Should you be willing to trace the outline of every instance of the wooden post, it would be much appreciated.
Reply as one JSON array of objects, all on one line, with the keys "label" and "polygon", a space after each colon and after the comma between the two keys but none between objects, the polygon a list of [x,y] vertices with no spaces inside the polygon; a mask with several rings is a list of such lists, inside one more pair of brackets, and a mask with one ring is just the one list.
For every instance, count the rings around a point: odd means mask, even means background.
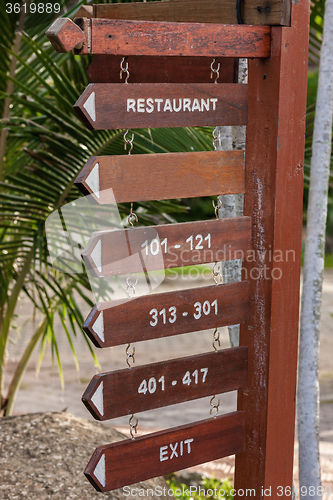
[{"label": "wooden post", "polygon": [[249,348],[249,389],[239,391],[238,410],[246,411],[246,451],[236,456],[235,490],[255,488],[257,498],[267,497],[262,490],[271,488],[271,498],[291,498],[294,443],[296,378],[298,335],[300,270],[301,247],[304,143],[308,41],[309,3],[303,0],[292,4],[292,28],[272,27],[272,53],[268,60],[249,60],[249,100],[246,151],[246,188],[244,214],[253,218],[252,242],[257,261],[245,263],[245,274],[251,282],[251,321],[241,327],[240,344]]}]

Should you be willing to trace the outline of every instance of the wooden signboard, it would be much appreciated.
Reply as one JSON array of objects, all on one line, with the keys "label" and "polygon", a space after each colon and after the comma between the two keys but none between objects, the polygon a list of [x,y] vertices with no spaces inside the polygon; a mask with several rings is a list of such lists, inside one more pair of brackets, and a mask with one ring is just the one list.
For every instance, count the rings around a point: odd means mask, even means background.
[{"label": "wooden signboard", "polygon": [[140,437],[98,447],[92,456],[84,472],[88,479],[98,491],[105,492],[154,477],[190,467],[236,453],[242,453],[245,449],[245,412],[235,412],[229,414],[213,418]]},{"label": "wooden signboard", "polygon": [[[76,185],[84,195],[92,195],[94,200],[100,204],[112,203],[115,198],[117,203],[191,197],[243,193],[245,189],[244,160],[244,151],[216,151],[204,152],[128,155],[91,157],[83,168],[75,181]],[[114,199],[110,197],[109,189],[112,188]]]},{"label": "wooden signboard", "polygon": [[134,228],[111,231],[94,232],[82,254],[86,267],[93,276],[102,277],[119,275],[194,265],[202,263],[239,259],[243,258],[251,247],[251,218],[246,217],[224,219]]},{"label": "wooden signboard", "polygon": [[131,84],[117,83],[119,84],[89,84],[74,106],[74,108],[89,129],[101,130],[123,128],[147,128],[166,127],[207,126],[216,124],[225,125],[245,125],[247,121],[247,107],[248,93],[246,85],[235,84]]},{"label": "wooden signboard", "polygon": [[[157,56],[153,57],[145,56],[127,56],[126,61],[130,74],[129,83],[214,83],[217,74],[211,75],[212,58],[184,57],[169,57]],[[122,56],[105,55],[96,55],[86,72],[91,83],[120,83],[119,70],[122,59]],[[220,65],[219,72],[218,83],[232,83],[237,82],[238,66],[234,58],[217,58],[213,66],[215,69]]]},{"label": "wooden signboard", "polygon": [[[89,17],[113,19],[180,22],[205,23],[238,24],[236,13],[235,2],[230,0],[181,0],[162,1],[158,1],[146,3],[141,2],[108,4],[96,4],[92,6],[84,6],[76,13],[76,17]],[[265,0],[247,0],[241,4],[241,13],[244,24],[257,25],[281,25],[290,26],[290,2],[275,0],[268,2]]]},{"label": "wooden signboard", "polygon": [[237,347],[174,360],[161,362],[100,374],[94,376],[82,397],[83,402],[93,416],[99,420],[105,420],[166,406],[182,402],[240,389],[245,389],[247,385],[247,347]]},{"label": "wooden signboard", "polygon": [[96,347],[102,348],[185,333],[241,323],[249,319],[250,298],[249,293],[249,283],[245,281],[220,285],[216,285],[148,295],[131,299],[99,303],[93,307],[84,324],[83,328]]},{"label": "wooden signboard", "polygon": [[182,23],[143,21],[137,21],[78,18],[74,22],[67,18],[61,18],[56,20],[48,30],[46,34],[57,52],[67,52],[74,49],[76,54],[90,54],[95,55],[102,54],[128,56],[166,56],[207,57],[211,58],[222,57],[233,57],[266,58],[270,56],[270,49],[271,29],[267,26],[228,25],[197,23]]}]

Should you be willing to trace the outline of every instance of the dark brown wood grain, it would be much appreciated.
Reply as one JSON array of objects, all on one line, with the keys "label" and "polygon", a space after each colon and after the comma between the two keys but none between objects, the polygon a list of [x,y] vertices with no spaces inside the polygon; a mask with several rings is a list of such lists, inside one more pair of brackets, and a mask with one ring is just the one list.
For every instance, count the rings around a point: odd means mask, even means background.
[{"label": "dark brown wood grain", "polygon": [[[76,185],[84,195],[93,195],[93,199],[100,204],[114,203],[114,198],[117,203],[178,198],[184,198],[242,193],[245,189],[244,158],[244,151],[212,151],[210,152],[176,153],[155,154],[108,156],[91,157],[83,168],[75,181]],[[94,194],[93,188],[95,184],[99,190]],[[112,188],[113,197],[109,195]]]},{"label": "dark brown wood grain", "polygon": [[93,454],[84,472],[87,478],[97,490],[105,492],[154,477],[166,474],[219,458],[244,451],[245,447],[245,415],[242,411],[213,418],[136,438],[98,447]]},{"label": "dark brown wood grain", "polygon": [[229,25],[196,23],[179,23],[144,21],[135,21],[100,19],[77,18],[74,23],[70,19],[62,18],[61,23],[55,22],[46,33],[57,52],[66,52],[75,48],[75,54],[90,54],[94,55],[103,54],[129,56],[168,56],[207,57],[211,58],[222,57],[239,57],[266,58],[270,56],[270,26]]},{"label": "dark brown wood grain", "polygon": [[110,347],[123,344],[214,328],[241,323],[249,319],[249,309],[250,299],[248,282],[242,281],[241,282],[210,286],[148,295],[135,298],[98,303],[93,307],[84,324],[83,328],[96,347]]},{"label": "dark brown wood grain", "polygon": [[[271,488],[273,498],[282,490],[284,494],[279,498],[288,499],[288,489],[292,485],[294,448],[296,375],[297,369],[298,334],[303,188],[304,142],[307,72],[309,7],[305,2],[292,3],[292,28],[272,28],[272,56],[265,64],[258,60],[249,62],[249,118],[246,141],[246,188],[244,213],[253,218],[253,247],[257,256],[254,262],[247,261],[244,266],[244,277],[254,271],[251,281],[251,321],[241,326],[240,344],[249,347],[249,386],[246,391],[240,390],[238,408],[247,413],[247,451],[236,456],[235,485],[236,492],[243,488]],[[237,500],[244,497],[236,494]],[[276,253],[269,254],[270,249]]]},{"label": "dark brown wood grain", "polygon": [[[137,2],[132,3],[98,4],[94,5],[94,17],[98,18],[144,20],[149,21],[159,21],[180,22],[238,24],[236,13],[235,2],[232,0],[204,0],[172,0],[174,1],[152,2],[147,3]],[[242,3],[242,19],[245,24],[256,25],[290,25],[290,1],[272,0],[244,0]]]},{"label": "dark brown wood grain", "polygon": [[[89,384],[82,398],[83,402],[93,416],[99,420],[106,420],[122,416],[171,405],[186,401],[246,388],[247,384],[247,347],[236,347],[229,349],[161,362],[95,375]],[[92,400],[96,394],[96,390],[99,396],[97,402]]]},{"label": "dark brown wood grain", "polygon": [[[247,85],[232,84],[124,84],[89,84],[74,106],[77,112],[88,128],[98,130],[125,128],[147,128],[222,125],[245,125],[247,121]],[[93,107],[93,111],[87,112],[88,103]]]},{"label": "dark brown wood grain", "polygon": [[[251,217],[246,217],[153,226],[98,232],[94,233],[82,254],[87,269],[93,276],[100,277],[112,276],[195,265],[201,263],[213,262],[243,258],[250,248],[251,232]],[[131,256],[136,258],[126,259]]]},{"label": "dark brown wood grain", "polygon": [[[131,83],[211,83],[217,78],[215,73],[211,79],[211,68],[212,58],[196,57],[169,57],[157,56],[153,57],[145,56],[128,56],[124,64],[128,63],[128,67],[130,74],[128,82]],[[120,83],[120,64],[123,56],[103,55],[97,55],[87,70],[87,74],[91,83]],[[236,62],[234,58],[218,58],[213,66],[216,70],[219,63],[220,65],[218,83],[231,83],[236,82],[237,70]],[[127,76],[123,73],[123,82]]]}]

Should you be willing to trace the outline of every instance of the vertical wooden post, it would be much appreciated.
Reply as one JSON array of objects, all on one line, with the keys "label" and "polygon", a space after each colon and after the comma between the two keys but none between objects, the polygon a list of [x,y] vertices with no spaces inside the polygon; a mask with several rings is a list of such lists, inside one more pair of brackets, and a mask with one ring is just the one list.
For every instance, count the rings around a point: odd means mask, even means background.
[{"label": "vertical wooden post", "polygon": [[[251,321],[241,327],[240,344],[249,347],[249,389],[239,391],[238,409],[247,411],[246,431],[247,439],[247,451],[236,456],[235,490],[255,489],[255,498],[291,498],[294,440],[296,379],[298,331],[303,187],[303,172],[308,40],[309,4],[307,0],[292,0],[292,27],[272,27],[272,57],[266,60],[249,60],[249,101],[246,149],[246,189],[244,215],[251,215],[253,222],[253,248],[255,252],[255,261],[245,263],[244,278],[251,280]],[[271,496],[268,491],[264,495],[262,488],[271,490]],[[245,498],[237,493],[235,498]]]}]

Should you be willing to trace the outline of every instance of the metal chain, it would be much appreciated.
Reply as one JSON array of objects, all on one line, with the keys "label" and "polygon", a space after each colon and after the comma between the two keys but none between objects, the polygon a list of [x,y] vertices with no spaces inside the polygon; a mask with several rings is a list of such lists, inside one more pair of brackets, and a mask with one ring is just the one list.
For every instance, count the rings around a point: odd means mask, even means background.
[{"label": "metal chain", "polygon": [[130,75],[128,68],[129,66],[128,62],[126,62],[126,66],[124,68],[123,63],[125,62],[126,58],[127,57],[123,57],[120,64],[120,79],[122,79],[124,73],[126,73],[125,84],[128,84],[128,80]]},{"label": "metal chain", "polygon": [[213,400],[215,399],[216,395],[215,395],[211,398],[210,403],[211,408],[210,411],[210,415],[215,409],[216,412],[214,416],[214,418],[218,415],[220,403],[220,399],[219,398],[217,405],[213,404]]},{"label": "metal chain", "polygon": [[219,72],[220,68],[220,64],[219,62],[216,69],[213,67],[216,61],[215,57],[212,62],[210,67],[211,69],[211,75],[210,77],[211,79],[215,76],[214,75],[215,72],[216,76],[214,83],[217,85],[220,74]]},{"label": "metal chain", "polygon": [[212,345],[216,353],[217,351],[218,353],[218,348],[216,346],[217,343],[219,347],[221,346],[220,337],[220,333],[216,327],[215,330],[213,334],[213,340]]}]

